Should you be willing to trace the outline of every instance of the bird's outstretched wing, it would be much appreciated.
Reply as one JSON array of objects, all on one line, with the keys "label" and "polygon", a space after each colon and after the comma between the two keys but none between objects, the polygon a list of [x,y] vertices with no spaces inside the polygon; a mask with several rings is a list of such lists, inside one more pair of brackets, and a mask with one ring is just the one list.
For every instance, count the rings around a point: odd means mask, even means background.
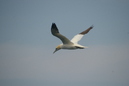
[{"label": "bird's outstretched wing", "polygon": [[76,35],[72,38],[71,42],[75,43],[79,43],[77,42],[80,41],[82,37],[90,31],[93,27],[92,25],[91,27],[90,27],[84,31]]},{"label": "bird's outstretched wing", "polygon": [[73,44],[69,39],[59,33],[59,31],[55,23],[52,23],[51,29],[51,33],[55,36],[59,38],[62,42],[64,44]]}]

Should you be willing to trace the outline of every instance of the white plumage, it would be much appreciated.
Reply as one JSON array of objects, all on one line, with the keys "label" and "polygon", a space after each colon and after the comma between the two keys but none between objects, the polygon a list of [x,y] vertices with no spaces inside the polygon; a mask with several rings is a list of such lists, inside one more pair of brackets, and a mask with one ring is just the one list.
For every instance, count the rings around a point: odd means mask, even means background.
[{"label": "white plumage", "polygon": [[84,35],[88,33],[93,27],[93,26],[90,27],[86,30],[74,36],[71,41],[67,38],[59,33],[59,31],[55,23],[52,23],[51,29],[51,33],[55,36],[59,38],[62,42],[63,44],[58,45],[53,53],[54,53],[59,50],[62,49],[71,49],[69,50],[76,49],[81,49],[88,48],[79,44],[78,43]]},{"label": "white plumage", "polygon": [[84,35],[80,34],[78,34],[76,35],[72,38],[71,42],[76,43],[78,43],[78,40],[79,42]]}]

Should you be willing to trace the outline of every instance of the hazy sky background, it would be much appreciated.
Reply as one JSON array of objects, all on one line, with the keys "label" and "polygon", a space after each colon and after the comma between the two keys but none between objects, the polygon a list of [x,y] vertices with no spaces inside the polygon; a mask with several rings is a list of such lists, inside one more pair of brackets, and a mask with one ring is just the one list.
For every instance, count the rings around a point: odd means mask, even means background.
[{"label": "hazy sky background", "polygon": [[[0,86],[129,86],[129,0],[0,0]],[[56,46],[62,42],[59,39],[51,35],[50,29],[53,22],[56,23],[59,29],[60,33],[64,35],[70,39],[75,35],[86,29],[92,25],[95,27],[86,35],[83,38],[79,43],[90,48],[86,49],[69,51],[71,50],[61,50],[53,54],[53,52]]]}]

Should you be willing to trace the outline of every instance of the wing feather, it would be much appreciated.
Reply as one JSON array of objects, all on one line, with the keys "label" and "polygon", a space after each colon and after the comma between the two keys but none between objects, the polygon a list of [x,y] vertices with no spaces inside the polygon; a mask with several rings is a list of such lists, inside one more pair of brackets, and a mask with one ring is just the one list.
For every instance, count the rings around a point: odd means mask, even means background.
[{"label": "wing feather", "polygon": [[72,42],[67,38],[59,33],[59,31],[55,23],[52,23],[51,29],[51,33],[55,36],[59,38],[61,40],[63,44],[72,44]]},{"label": "wing feather", "polygon": [[78,43],[78,40],[79,42],[84,35],[80,34],[78,34],[76,35],[72,38],[71,42],[76,43]]},{"label": "wing feather", "polygon": [[71,42],[76,43],[78,43],[84,35],[88,33],[88,32],[94,27],[92,26],[90,27],[84,31],[76,35],[72,38]]}]

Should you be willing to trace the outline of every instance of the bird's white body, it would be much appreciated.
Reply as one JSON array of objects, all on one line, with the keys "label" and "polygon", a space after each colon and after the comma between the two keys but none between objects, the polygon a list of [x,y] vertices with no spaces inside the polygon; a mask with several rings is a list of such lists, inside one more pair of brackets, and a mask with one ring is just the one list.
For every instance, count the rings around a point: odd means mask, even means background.
[{"label": "bird's white body", "polygon": [[86,30],[74,36],[72,40],[70,40],[64,36],[60,34],[57,27],[55,23],[53,23],[51,29],[51,33],[55,36],[59,38],[63,43],[63,44],[58,45],[55,50],[54,53],[58,50],[63,49],[67,49],[72,50],[77,49],[81,49],[88,48],[79,44],[78,45],[78,41],[80,41],[83,36],[90,31],[91,28],[92,30],[93,26],[90,27]]},{"label": "bird's white body", "polygon": [[61,49],[67,49],[71,50],[76,49],[83,49],[88,47],[86,47],[78,44],[72,43],[74,44],[60,44]]}]

